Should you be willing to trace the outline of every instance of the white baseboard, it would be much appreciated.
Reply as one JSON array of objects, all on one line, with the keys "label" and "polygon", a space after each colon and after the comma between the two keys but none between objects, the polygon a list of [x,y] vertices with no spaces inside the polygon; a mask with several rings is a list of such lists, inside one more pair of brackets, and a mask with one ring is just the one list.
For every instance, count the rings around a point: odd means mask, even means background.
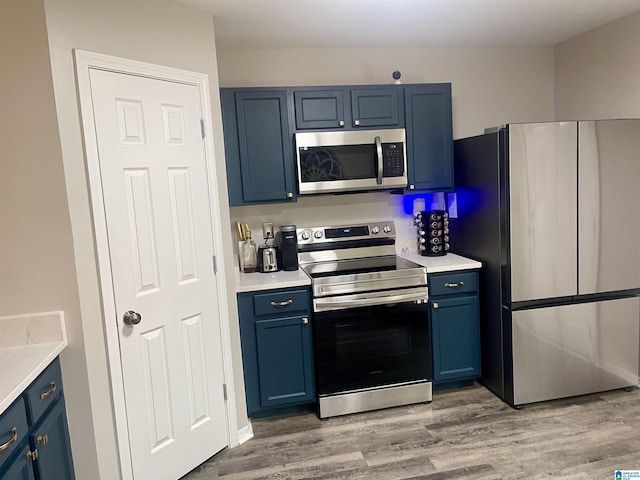
[{"label": "white baseboard", "polygon": [[254,434],[253,433],[252,425],[250,420],[248,420],[248,425],[238,430],[238,445],[240,445],[253,438]]}]

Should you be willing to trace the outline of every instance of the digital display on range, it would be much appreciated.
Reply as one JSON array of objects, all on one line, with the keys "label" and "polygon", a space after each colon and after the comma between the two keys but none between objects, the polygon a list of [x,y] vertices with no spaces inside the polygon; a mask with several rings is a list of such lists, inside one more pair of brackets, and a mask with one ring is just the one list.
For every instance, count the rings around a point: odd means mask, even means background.
[{"label": "digital display on range", "polygon": [[368,226],[358,226],[356,227],[347,227],[328,229],[325,230],[325,238],[329,239],[334,238],[344,238],[361,236],[365,236],[369,234],[369,230]]}]

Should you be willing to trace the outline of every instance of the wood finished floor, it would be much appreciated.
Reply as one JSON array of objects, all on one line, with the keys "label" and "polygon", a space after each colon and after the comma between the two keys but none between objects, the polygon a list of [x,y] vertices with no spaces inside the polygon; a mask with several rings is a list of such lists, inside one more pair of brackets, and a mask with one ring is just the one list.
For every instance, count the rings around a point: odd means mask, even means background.
[{"label": "wood finished floor", "polygon": [[447,479],[547,479],[596,480],[613,479],[615,469],[640,470],[640,390],[636,388],[632,392],[614,391],[530,405],[515,411],[483,387],[475,385],[464,389],[434,393],[433,402],[320,420],[315,414],[302,414],[253,421],[254,438],[236,448],[224,450],[185,476],[183,480],[223,479],[228,480],[271,479],[365,479],[369,480],[422,479],[436,480]]}]

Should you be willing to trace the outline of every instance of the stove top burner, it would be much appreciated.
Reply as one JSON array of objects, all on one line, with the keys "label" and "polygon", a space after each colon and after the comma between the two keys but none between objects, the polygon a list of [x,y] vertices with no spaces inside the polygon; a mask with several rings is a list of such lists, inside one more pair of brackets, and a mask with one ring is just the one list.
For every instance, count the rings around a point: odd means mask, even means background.
[{"label": "stove top burner", "polygon": [[362,258],[348,260],[330,261],[314,263],[303,266],[304,271],[312,278],[316,278],[331,277],[345,275],[355,275],[364,273],[379,272],[394,272],[409,269],[422,268],[419,264],[394,255],[386,256]]},{"label": "stove top burner", "polygon": [[[358,300],[354,295],[366,295],[367,301],[375,294],[380,298],[390,295],[394,298],[404,295],[425,299],[427,295],[427,275],[425,267],[395,255],[395,224],[391,221],[363,224],[326,227],[306,227],[297,229],[299,244],[299,252],[298,257],[300,266],[311,278],[314,299],[337,297],[336,302],[342,302],[345,296]],[[404,289],[413,290],[405,293]],[[319,300],[313,300],[315,305]]]}]

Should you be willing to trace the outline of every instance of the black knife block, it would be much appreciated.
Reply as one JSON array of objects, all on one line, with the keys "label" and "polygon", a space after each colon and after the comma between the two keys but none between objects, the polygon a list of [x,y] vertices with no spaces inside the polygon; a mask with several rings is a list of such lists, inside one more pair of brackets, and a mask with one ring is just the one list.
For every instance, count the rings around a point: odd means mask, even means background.
[{"label": "black knife block", "polygon": [[445,255],[449,249],[449,230],[448,213],[443,210],[433,210],[431,211],[421,211],[416,216],[416,223],[418,231],[418,250],[421,256],[441,256]]}]

